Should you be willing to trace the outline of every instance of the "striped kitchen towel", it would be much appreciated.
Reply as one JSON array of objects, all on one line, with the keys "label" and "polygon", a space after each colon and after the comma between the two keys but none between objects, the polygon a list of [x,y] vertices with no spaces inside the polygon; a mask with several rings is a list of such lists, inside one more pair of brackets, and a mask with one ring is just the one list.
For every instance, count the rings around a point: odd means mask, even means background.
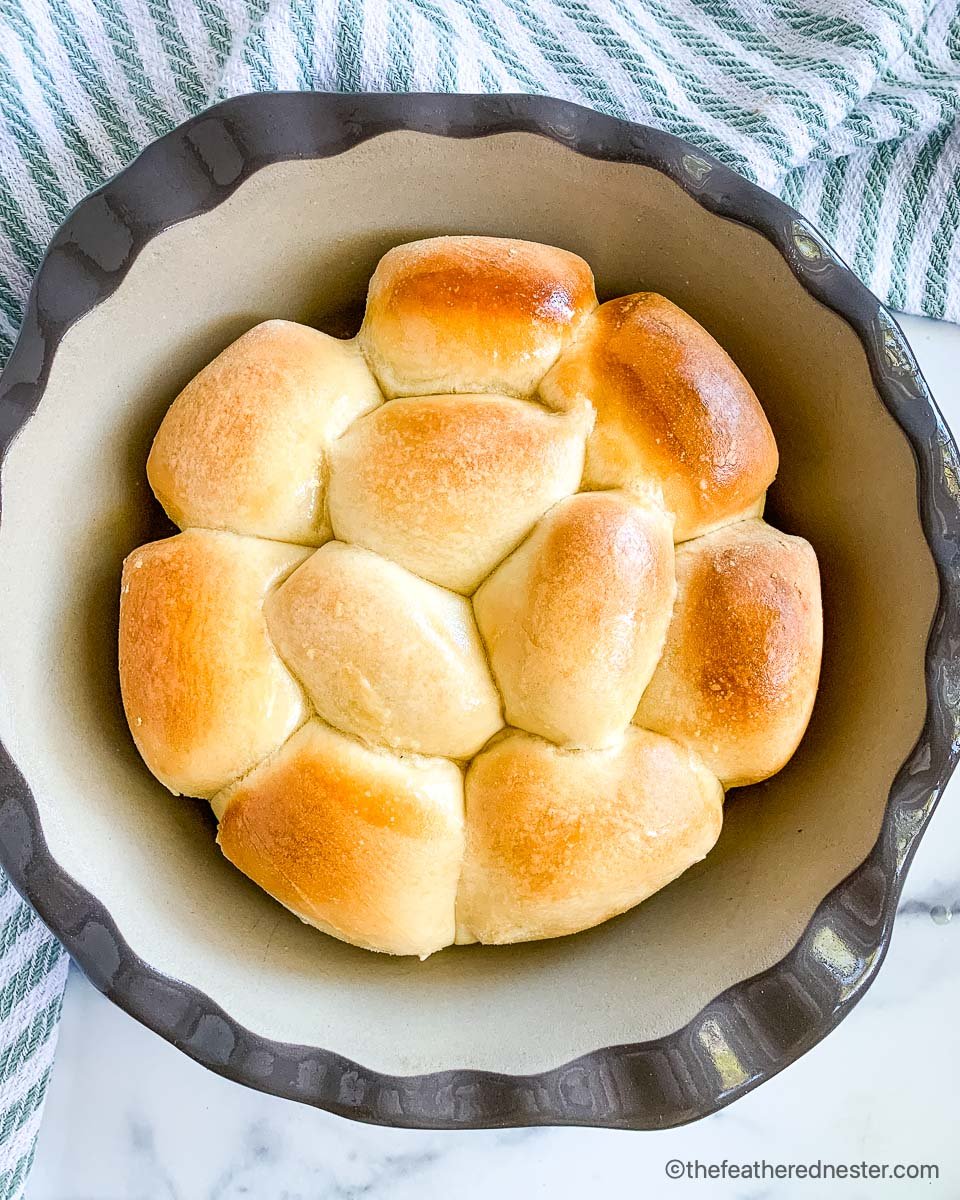
[{"label": "striped kitchen towel", "polygon": [[[54,227],[77,200],[129,161],[144,144],[209,104],[232,94],[270,89],[496,91],[550,93],[683,136],[793,204],[812,220],[874,291],[895,308],[960,321],[960,0],[351,0],[0,0],[0,362],[12,345],[31,277]],[[52,1050],[64,971],[63,954],[6,885],[0,881],[0,1198],[18,1197],[27,1171]]]},{"label": "striped kitchen towel", "polygon": [[33,1155],[52,1060],[67,968],[67,955],[0,873],[0,1196],[5,1200],[16,1200],[22,1193]]}]

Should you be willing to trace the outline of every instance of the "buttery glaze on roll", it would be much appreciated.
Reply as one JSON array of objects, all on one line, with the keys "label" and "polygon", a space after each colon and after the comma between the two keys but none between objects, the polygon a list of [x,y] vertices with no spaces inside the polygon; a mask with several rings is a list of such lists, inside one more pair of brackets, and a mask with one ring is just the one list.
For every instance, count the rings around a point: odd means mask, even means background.
[{"label": "buttery glaze on roll", "polygon": [[357,543],[390,558],[434,583],[467,594],[519,543],[539,517],[558,500],[577,491],[582,473],[585,441],[592,419],[587,407],[557,415],[527,401],[492,395],[444,395],[391,401],[354,424],[332,449],[329,500],[331,523],[337,540]]},{"label": "buttery glaze on roll", "polygon": [[622,492],[583,493],[560,502],[541,519],[524,543],[480,586],[472,601],[510,723],[569,747],[600,747],[615,741],[628,723],[659,659],[671,614],[675,591],[672,520],[661,510],[639,504]]},{"label": "buttery glaze on roll", "polygon": [[522,397],[530,395],[597,302],[590,267],[580,257],[555,247],[510,239],[460,236],[429,239],[400,246],[384,255],[371,279],[360,343],[387,397],[466,392],[490,392]]},{"label": "buttery glaze on roll", "polygon": [[157,434],[146,466],[150,485],[171,519],[181,527],[201,526],[286,541],[320,545],[331,536],[325,508],[326,451],[354,420],[383,402],[376,384],[356,346],[288,321],[272,320],[258,325],[229,346],[186,386],[170,407]]},{"label": "buttery glaze on roll", "polygon": [[226,857],[303,920],[348,942],[389,953],[424,957],[454,941],[454,906],[464,840],[462,772],[443,758],[401,757],[374,750],[312,719],[277,754],[213,801],[220,820],[218,841]]},{"label": "buttery glaze on roll", "polygon": [[457,904],[458,942],[506,943],[565,935],[597,924],[638,904],[705,856],[715,843],[721,829],[723,792],[719,783],[694,754],[664,737],[629,727],[617,746],[601,751],[566,751],[528,734],[511,731],[475,758],[466,777],[467,842]]},{"label": "buttery glaze on roll", "polygon": [[309,555],[305,548],[206,530],[190,530],[168,539],[143,546],[126,558],[121,581],[119,671],[124,708],[137,748],[154,774],[173,792],[207,798],[277,749],[308,715],[301,689],[281,662],[268,635],[263,609],[265,594]]},{"label": "buttery glaze on roll", "polygon": [[577,341],[542,382],[540,393],[549,406],[564,410],[589,400],[598,415],[588,444],[584,485],[590,488],[660,486],[666,509],[676,515],[674,537],[679,541],[698,536],[722,524],[762,513],[764,496],[778,469],[778,451],[769,423],[753,391],[733,361],[702,326],[666,298],[647,292],[606,302],[587,320]]},{"label": "buttery glaze on roll", "polygon": [[728,788],[761,781],[782,768],[796,750],[810,719],[817,689],[822,646],[820,579],[816,556],[807,541],[778,532],[759,519],[726,527],[677,548],[678,599],[663,655],[634,717],[638,724],[673,738],[695,750]]},{"label": "buttery glaze on roll", "polygon": [[776,442],[755,394],[730,358],[698,323],[662,296],[643,292],[597,305],[590,267],[569,250],[493,237],[444,237],[391,249],[373,274],[361,333],[347,342],[287,321],[265,321],[230,345],[173,400],[149,454],[148,481],[182,534],[132,551],[123,568],[119,639],[120,684],[130,729],[146,764],[169,790],[212,799],[223,854],[287,908],[322,931],[370,950],[424,957],[455,941],[501,943],[573,934],[638,904],[709,852],[721,830],[723,788],[761,780],[784,765],[799,743],[814,704],[823,642],[817,557],[806,541],[777,532],[758,518],[778,463]]}]

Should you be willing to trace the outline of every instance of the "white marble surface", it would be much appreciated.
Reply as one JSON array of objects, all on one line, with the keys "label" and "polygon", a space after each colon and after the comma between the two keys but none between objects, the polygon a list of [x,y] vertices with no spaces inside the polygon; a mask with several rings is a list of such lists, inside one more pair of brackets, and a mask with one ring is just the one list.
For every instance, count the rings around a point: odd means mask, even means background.
[{"label": "white marble surface", "polygon": [[[578,1197],[586,1191],[625,1197],[708,1196],[721,1200],[805,1197],[874,1200],[879,1196],[960,1198],[960,1147],[957,1085],[960,1056],[960,774],[942,801],[909,875],[890,952],[877,981],[856,1010],[831,1036],[784,1073],[720,1114],[686,1128],[655,1134],[563,1129],[435,1134],[366,1127],[238,1087],[207,1072],[106,1002],[74,969],[70,975],[59,1048],[29,1193],[29,1200],[360,1200],[396,1200],[449,1193],[466,1200],[492,1195]],[[938,1163],[940,1179],[934,1182],[668,1181],[664,1172],[669,1159],[748,1162],[765,1157],[771,1163]],[[960,431],[960,328],[905,317],[903,324],[949,422]]]}]

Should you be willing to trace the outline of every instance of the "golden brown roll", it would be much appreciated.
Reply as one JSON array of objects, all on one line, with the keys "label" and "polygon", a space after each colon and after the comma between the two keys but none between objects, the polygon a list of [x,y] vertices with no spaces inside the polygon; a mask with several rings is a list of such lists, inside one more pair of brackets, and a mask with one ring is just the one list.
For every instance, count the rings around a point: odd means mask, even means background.
[{"label": "golden brown roll", "polygon": [[563,410],[589,400],[597,411],[596,424],[588,443],[584,482],[586,487],[648,487],[652,481],[662,489],[664,506],[676,516],[674,536],[679,541],[694,537],[727,522],[762,513],[764,494],[777,472],[778,454],[773,434],[754,392],[730,357],[694,319],[663,297],[652,293],[640,293],[604,303],[585,323],[578,340],[562,356],[540,386],[541,396],[549,406]]},{"label": "golden brown roll", "polygon": [[279,319],[259,324],[229,346],[185,387],[168,411],[157,434],[147,463],[148,481],[171,519],[181,527],[200,526],[318,546],[330,537],[324,499],[327,447],[359,416],[377,406],[383,399],[355,343],[340,341],[305,326]]},{"label": "golden brown roll", "polygon": [[432,238],[399,246],[383,256],[371,280],[360,343],[387,397],[466,392],[489,392],[523,397],[531,394],[586,315],[597,305],[590,267],[576,255],[554,247],[517,240],[474,236]]},{"label": "golden brown roll", "polygon": [[593,418],[585,407],[558,415],[527,401],[489,395],[448,395],[394,400],[357,421],[332,448],[330,462],[329,509],[335,538],[374,550],[428,580],[458,592],[469,593],[522,538],[551,504],[577,490],[582,470],[585,438]]},{"label": "golden brown roll", "polygon": [[262,612],[265,593],[299,564],[310,551],[298,547],[221,532],[189,530],[174,537],[140,547],[126,558],[122,574],[119,636],[120,680],[125,713],[137,747],[150,769],[172,792],[208,798],[277,749],[308,715],[301,691],[273,649]]},{"label": "golden brown roll", "polygon": [[662,510],[641,504],[621,492],[593,492],[564,499],[548,512],[516,551],[482,584],[473,598],[477,619],[504,702],[508,723],[566,746],[598,748],[616,741],[630,721],[642,693],[657,664],[670,619],[675,591],[672,521]]},{"label": "golden brown roll", "polygon": [[426,956],[454,941],[455,897],[463,850],[463,782],[460,770],[446,759],[394,755],[372,749],[314,720],[302,727],[273,757],[213,801],[220,820],[218,840],[225,857],[300,918],[347,942],[388,953]]},{"label": "golden brown roll", "polygon": [[780,769],[793,754],[808,724],[817,691],[822,645],[822,610],[817,559],[810,545],[801,538],[785,535],[756,519],[729,526],[677,548],[678,598],[662,658],[634,716],[637,724],[656,730],[694,749],[728,788],[763,780]]},{"label": "golden brown roll", "polygon": [[510,731],[475,758],[466,776],[467,843],[457,903],[457,941],[503,943],[559,936],[591,927],[639,903],[706,855],[720,835],[723,789],[695,755],[668,739],[630,727],[617,747],[596,751],[566,751],[525,733]]},{"label": "golden brown roll", "polygon": [[468,599],[430,583],[370,551],[332,541],[314,553],[267,601],[267,624],[279,652],[303,684],[320,717],[332,725],[365,740],[425,754],[467,759],[502,726],[500,698],[491,677]]}]

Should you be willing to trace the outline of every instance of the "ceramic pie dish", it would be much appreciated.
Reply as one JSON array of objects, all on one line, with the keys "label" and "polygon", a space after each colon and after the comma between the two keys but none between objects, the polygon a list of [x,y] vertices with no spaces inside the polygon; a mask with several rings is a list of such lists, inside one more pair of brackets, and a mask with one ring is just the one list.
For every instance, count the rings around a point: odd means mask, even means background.
[{"label": "ceramic pie dish", "polygon": [[[367,1121],[432,1128],[551,1124],[662,1128],[709,1114],[782,1069],[831,1030],[864,992],[884,957],[906,865],[957,758],[958,454],[895,323],[807,225],[788,208],[677,139],[542,97],[263,95],[230,100],[170,133],[74,211],[54,239],[34,286],[23,331],[0,384],[0,740],[0,855],[6,870],[101,991],[206,1066],[251,1086]],[[665,294],[700,321],[732,355],[758,394],[780,446],[780,471],[767,501],[770,520],[816,545],[823,585],[825,641],[819,695],[804,742],[780,775],[733,793],[712,855],[637,909],[584,934],[508,947],[455,947],[422,963],[376,955],[315,935],[212,852],[213,822],[201,803],[168,796],[142,766],[123,720],[116,669],[117,586],[123,557],[137,545],[170,532],[143,480],[147,451],[169,401],[203,364],[257,321],[277,316],[349,334],[373,265],[393,244],[467,230],[565,246],[592,263],[601,299],[647,288]]]}]

